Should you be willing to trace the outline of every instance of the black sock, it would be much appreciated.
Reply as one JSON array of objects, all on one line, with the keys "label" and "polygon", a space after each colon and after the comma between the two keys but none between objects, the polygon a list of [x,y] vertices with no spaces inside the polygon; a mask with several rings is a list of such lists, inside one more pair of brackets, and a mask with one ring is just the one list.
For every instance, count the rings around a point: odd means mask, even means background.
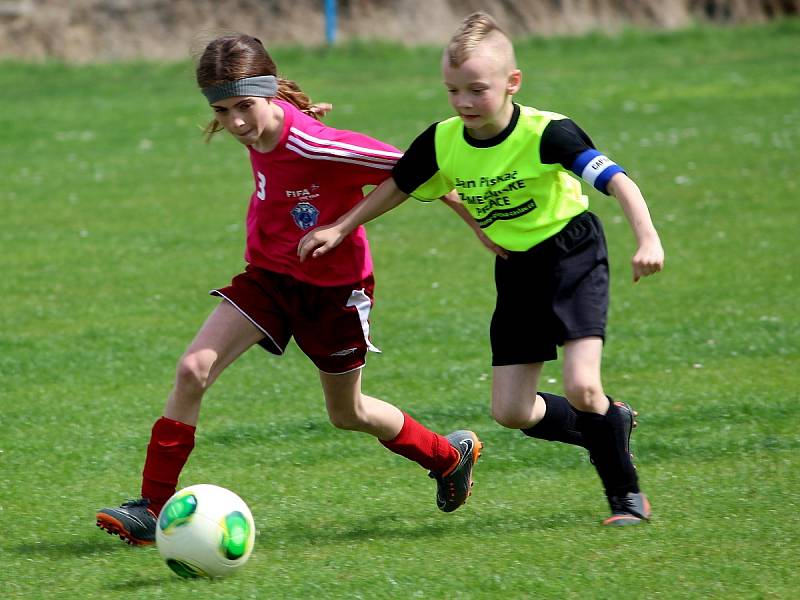
[{"label": "black sock", "polygon": [[608,496],[621,496],[631,492],[639,492],[638,478],[629,455],[625,449],[625,443],[622,416],[616,406],[611,402],[607,415],[603,415],[587,412],[577,411],[576,427],[583,435],[584,442]]},{"label": "black sock", "polygon": [[620,465],[622,474],[620,478],[621,483],[619,489],[615,495],[623,495],[628,492],[633,492],[638,493],[640,490],[638,486],[638,477],[629,451],[626,429],[626,422],[629,417],[625,416],[621,410],[616,406],[611,398],[609,398],[609,408],[605,417],[613,432],[615,442],[614,447],[616,454],[616,461]]},{"label": "black sock", "polygon": [[545,400],[546,410],[544,417],[532,427],[520,430],[527,436],[550,441],[555,441],[584,447],[583,437],[576,427],[577,413],[564,397],[542,392],[537,392]]}]

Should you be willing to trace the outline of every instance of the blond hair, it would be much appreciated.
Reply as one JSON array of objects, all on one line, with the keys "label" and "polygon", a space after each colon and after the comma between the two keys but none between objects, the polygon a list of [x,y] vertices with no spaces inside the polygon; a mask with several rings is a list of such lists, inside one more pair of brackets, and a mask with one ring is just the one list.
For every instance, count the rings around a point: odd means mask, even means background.
[{"label": "blond hair", "polygon": [[500,37],[503,41],[503,46],[507,45],[512,63],[515,63],[512,46],[507,34],[487,12],[477,11],[467,16],[452,37],[445,51],[447,59],[452,67],[458,67],[466,61],[480,44],[491,37]]}]

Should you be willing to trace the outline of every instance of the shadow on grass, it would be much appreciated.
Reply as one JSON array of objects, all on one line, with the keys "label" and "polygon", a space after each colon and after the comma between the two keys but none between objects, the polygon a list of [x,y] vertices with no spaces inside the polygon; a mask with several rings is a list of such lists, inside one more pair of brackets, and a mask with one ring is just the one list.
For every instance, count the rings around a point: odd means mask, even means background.
[{"label": "shadow on grass", "polygon": [[482,514],[478,518],[464,519],[456,519],[445,516],[434,521],[426,519],[411,521],[379,515],[351,519],[346,522],[340,521],[334,524],[324,522],[314,523],[293,523],[272,533],[288,542],[303,545],[336,544],[345,541],[358,541],[378,539],[423,540],[427,538],[442,539],[448,536],[469,535],[473,536],[496,535],[500,531],[518,532],[522,531],[537,532],[565,529],[574,530],[577,523],[585,523],[594,526],[593,515],[563,512],[521,521],[516,513],[506,516]]},{"label": "shadow on grass", "polygon": [[116,543],[110,544],[103,538],[97,539],[79,539],[64,541],[24,542],[13,547],[11,551],[20,556],[36,556],[57,559],[103,555],[112,552],[138,550],[129,547],[116,540]]},{"label": "shadow on grass", "polygon": [[[109,540],[97,535],[98,539],[78,539],[66,541],[28,542],[16,545],[12,548],[4,548],[3,552],[10,551],[22,556],[39,557],[44,559],[61,560],[78,557],[83,558],[107,556],[111,553],[141,553],[146,549],[126,545],[117,538]],[[150,577],[138,576],[125,580],[115,580],[107,582],[105,588],[111,591],[132,591],[163,587],[170,584],[193,583],[189,580],[181,580],[174,576],[165,568],[162,574]]]},{"label": "shadow on grass", "polygon": [[[177,584],[183,586],[195,584],[198,581],[186,579],[180,579],[169,573],[164,575],[148,577],[142,576],[138,576],[125,580],[120,580],[109,582],[104,586],[106,590],[113,591],[131,592],[142,591],[151,588],[162,588]],[[209,580],[199,580],[204,581],[208,584]]]}]

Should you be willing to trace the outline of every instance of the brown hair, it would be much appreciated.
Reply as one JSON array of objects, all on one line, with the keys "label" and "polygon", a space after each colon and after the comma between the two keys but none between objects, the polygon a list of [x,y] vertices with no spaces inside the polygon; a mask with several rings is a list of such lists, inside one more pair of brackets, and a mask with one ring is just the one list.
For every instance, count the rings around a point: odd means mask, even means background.
[{"label": "brown hair", "polygon": [[445,51],[447,59],[452,67],[458,67],[466,61],[478,45],[495,32],[509,39],[506,33],[488,13],[481,11],[477,11],[467,16],[452,37]]},{"label": "brown hair", "polygon": [[[268,75],[277,76],[277,67],[260,40],[252,36],[240,34],[219,37],[208,43],[198,61],[196,72],[197,85],[201,88],[211,87],[249,77]],[[289,102],[305,113],[319,120],[320,115],[313,110],[312,102],[294,81],[278,78],[278,87],[277,98]],[[215,118],[209,123],[204,132],[208,138],[223,128]]]}]

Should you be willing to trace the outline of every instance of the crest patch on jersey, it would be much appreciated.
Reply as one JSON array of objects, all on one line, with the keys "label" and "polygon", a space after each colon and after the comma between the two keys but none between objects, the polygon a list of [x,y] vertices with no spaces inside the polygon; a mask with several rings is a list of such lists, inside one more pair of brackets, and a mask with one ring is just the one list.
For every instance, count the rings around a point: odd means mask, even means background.
[{"label": "crest patch on jersey", "polygon": [[305,230],[315,226],[317,223],[319,214],[319,210],[313,205],[307,202],[300,202],[295,205],[291,211],[292,216],[295,223],[300,229]]}]

